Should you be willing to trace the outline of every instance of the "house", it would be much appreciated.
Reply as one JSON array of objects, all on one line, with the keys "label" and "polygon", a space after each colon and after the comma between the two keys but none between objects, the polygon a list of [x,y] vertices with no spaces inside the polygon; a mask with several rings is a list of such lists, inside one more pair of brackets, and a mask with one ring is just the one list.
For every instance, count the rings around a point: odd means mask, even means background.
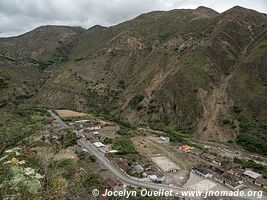
[{"label": "house", "polygon": [[111,190],[114,191],[121,191],[123,188],[123,186],[117,179],[113,178],[108,178],[106,179],[105,179],[99,192],[100,192],[101,195],[99,195],[98,194],[97,200],[107,200],[108,198],[107,196],[103,196],[102,194],[104,194],[106,190],[111,191]]},{"label": "house", "polygon": [[190,152],[192,149],[193,148],[187,145],[183,145],[179,147],[179,150],[186,152]]},{"label": "house", "polygon": [[245,187],[242,180],[236,176],[228,173],[226,172],[221,175],[216,176],[215,179],[216,180],[219,182],[223,183],[225,185],[232,190],[237,191],[235,190],[239,190]]},{"label": "house", "polygon": [[93,133],[95,136],[99,136],[100,135],[98,131],[94,131]]},{"label": "house", "polygon": [[159,137],[160,139],[160,143],[169,143],[170,142],[170,138],[168,137],[161,136]]},{"label": "house", "polygon": [[95,126],[91,126],[86,129],[90,130],[97,130],[101,129],[101,126],[97,125]]},{"label": "house", "polygon": [[89,120],[78,120],[74,122],[77,123],[82,123],[83,124],[89,122]]},{"label": "house", "polygon": [[261,178],[257,178],[254,183],[256,183],[254,184],[265,189],[267,189],[267,179]]},{"label": "house", "polygon": [[149,175],[148,178],[153,182],[158,183],[162,183],[165,179],[165,177],[164,176],[160,177],[159,177],[156,175]]},{"label": "house", "polygon": [[143,178],[147,178],[148,176],[149,175],[145,172],[143,172],[142,175]]},{"label": "house", "polygon": [[122,183],[115,178],[109,178],[105,179],[103,184],[105,185],[108,190],[110,190],[117,191],[121,189]]},{"label": "house", "polygon": [[212,178],[212,174],[210,170],[211,169],[206,168],[208,167],[204,165],[200,165],[192,168],[192,172],[193,172],[198,175],[204,178]]},{"label": "house", "polygon": [[203,152],[203,151],[199,149],[193,148],[190,152],[190,153],[198,156],[202,154]]},{"label": "house", "polygon": [[258,173],[254,172],[250,170],[246,170],[243,174],[243,175],[253,181],[254,181],[258,178],[261,178],[262,175]]},{"label": "house", "polygon": [[118,153],[120,151],[116,150],[110,150],[109,153]]},{"label": "house", "polygon": [[104,143],[98,142],[94,142],[96,143],[92,143],[98,148],[103,147],[107,146],[103,144]]},{"label": "house", "polygon": [[127,161],[120,158],[115,160],[114,161],[115,165],[117,165],[120,169],[126,173],[127,172],[129,172],[130,168],[128,165]]},{"label": "house", "polygon": [[225,159],[223,157],[217,156],[212,162],[215,164],[222,166],[222,165],[225,161]]},{"label": "house", "polygon": [[84,134],[83,132],[83,136],[87,139],[85,140],[91,140],[96,138],[90,133],[85,132]]},{"label": "house", "polygon": [[202,158],[208,161],[213,162],[216,158],[216,156],[206,153],[203,153],[201,156]]}]

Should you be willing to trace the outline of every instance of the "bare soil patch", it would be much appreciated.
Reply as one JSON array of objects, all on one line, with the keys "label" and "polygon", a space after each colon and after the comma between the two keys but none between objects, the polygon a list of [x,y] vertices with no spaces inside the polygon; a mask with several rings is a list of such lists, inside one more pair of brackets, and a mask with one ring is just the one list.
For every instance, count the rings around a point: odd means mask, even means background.
[{"label": "bare soil patch", "polygon": [[70,117],[78,117],[87,116],[88,114],[86,113],[78,112],[70,110],[54,110],[58,113],[59,117],[63,118]]}]

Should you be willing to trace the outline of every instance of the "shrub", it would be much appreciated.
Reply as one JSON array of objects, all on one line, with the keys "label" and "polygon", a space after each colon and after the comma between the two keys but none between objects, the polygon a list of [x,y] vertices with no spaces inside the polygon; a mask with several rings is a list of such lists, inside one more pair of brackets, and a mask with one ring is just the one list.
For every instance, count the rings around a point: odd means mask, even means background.
[{"label": "shrub", "polygon": [[119,138],[115,140],[113,144],[113,148],[118,150],[119,152],[118,154],[124,155],[127,154],[135,154],[136,152],[136,151],[131,141],[127,138],[128,139],[124,138]]},{"label": "shrub", "polygon": [[236,141],[237,143],[238,144],[242,146],[247,150],[257,153],[265,155],[267,155],[267,144],[263,141],[259,139],[249,135],[245,134],[242,134],[238,136]]},{"label": "shrub", "polygon": [[100,186],[101,182],[100,176],[98,174],[91,172],[93,173],[89,173],[85,174],[84,181],[84,183],[87,185],[85,186],[94,187],[96,188]]},{"label": "shrub", "polygon": [[137,109],[139,104],[144,98],[144,96],[142,95],[137,95],[135,96],[130,100],[128,106],[129,104],[130,108],[135,109]]}]

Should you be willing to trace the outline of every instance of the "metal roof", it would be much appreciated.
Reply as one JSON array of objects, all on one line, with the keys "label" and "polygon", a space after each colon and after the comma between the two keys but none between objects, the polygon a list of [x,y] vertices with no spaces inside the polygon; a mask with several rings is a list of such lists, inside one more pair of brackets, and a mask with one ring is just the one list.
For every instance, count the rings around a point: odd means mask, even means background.
[{"label": "metal roof", "polygon": [[103,143],[99,142],[95,142],[94,145],[99,148],[100,147],[105,147],[105,145]]},{"label": "metal roof", "polygon": [[243,173],[243,174],[248,176],[254,179],[259,178],[257,177],[261,177],[261,174],[254,172],[250,170],[248,170]]}]

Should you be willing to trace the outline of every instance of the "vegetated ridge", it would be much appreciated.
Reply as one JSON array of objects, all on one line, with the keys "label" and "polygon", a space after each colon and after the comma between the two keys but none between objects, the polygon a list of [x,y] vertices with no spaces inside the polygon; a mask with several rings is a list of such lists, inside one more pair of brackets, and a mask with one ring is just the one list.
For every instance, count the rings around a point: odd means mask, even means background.
[{"label": "vegetated ridge", "polygon": [[19,108],[26,106],[47,107],[52,109],[61,108],[68,108],[105,116],[112,116],[139,126],[148,126],[154,129],[169,131],[174,130],[181,130],[201,139],[222,142],[231,142],[235,141],[246,148],[267,155],[267,127],[267,55],[267,18],[266,14],[237,6],[222,13],[218,13],[211,9],[204,7],[166,11],[156,11],[140,15],[134,19],[111,27],[95,26],[87,30],[75,27],[44,26],[17,37],[0,39],[0,88],[1,92],[0,103],[2,111],[15,111]]}]

